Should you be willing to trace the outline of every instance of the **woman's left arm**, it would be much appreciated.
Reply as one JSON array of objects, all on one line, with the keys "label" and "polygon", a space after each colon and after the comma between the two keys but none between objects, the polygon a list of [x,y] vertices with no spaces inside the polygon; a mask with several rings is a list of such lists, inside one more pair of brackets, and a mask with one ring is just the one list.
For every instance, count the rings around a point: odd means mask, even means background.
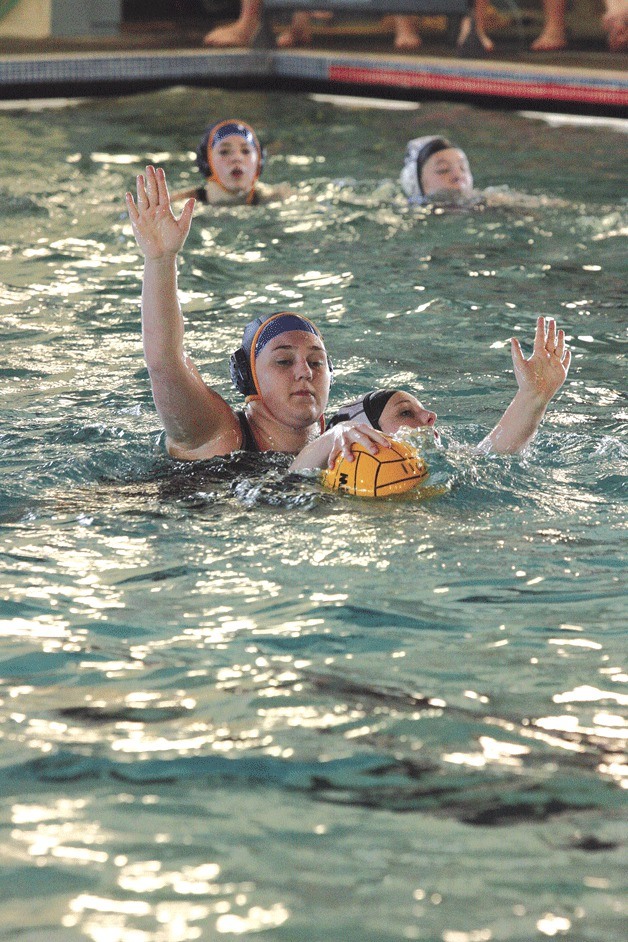
[{"label": "woman's left arm", "polygon": [[549,318],[547,326],[544,316],[540,316],[537,321],[533,352],[530,358],[526,359],[516,338],[511,338],[511,348],[514,370],[519,389],[497,425],[478,447],[484,452],[509,453],[519,452],[533,439],[544,416],[549,402],[563,384],[567,376],[572,355],[566,346],[564,330],[557,330],[555,319]]}]

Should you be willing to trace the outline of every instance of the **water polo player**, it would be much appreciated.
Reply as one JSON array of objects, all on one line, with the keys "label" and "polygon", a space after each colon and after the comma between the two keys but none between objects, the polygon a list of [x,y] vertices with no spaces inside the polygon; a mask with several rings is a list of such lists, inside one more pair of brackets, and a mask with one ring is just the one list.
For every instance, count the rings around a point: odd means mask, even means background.
[{"label": "water polo player", "polygon": [[172,200],[186,199],[193,197],[203,203],[215,205],[254,205],[284,198],[292,192],[286,184],[272,187],[259,183],[265,160],[265,153],[253,128],[241,121],[230,119],[215,123],[206,129],[197,149],[196,164],[205,181],[200,187],[173,194]]},{"label": "water polo player", "polygon": [[434,434],[438,435],[435,425],[436,413],[424,407],[415,396],[404,391],[395,389],[377,389],[356,400],[341,407],[330,419],[327,427],[331,428],[341,422],[356,424],[364,423],[388,435],[394,435],[401,427],[416,428],[430,427]]},{"label": "water polo player", "polygon": [[433,200],[459,198],[470,199],[474,197],[473,179],[466,153],[443,137],[435,136],[425,136],[408,141],[400,182],[410,204],[421,205]]},{"label": "water polo player", "polygon": [[550,207],[561,208],[569,205],[566,201],[545,195],[533,195],[511,190],[507,185],[488,186],[481,190],[476,190],[467,156],[461,148],[441,136],[425,136],[408,141],[400,181],[409,205],[422,206],[433,204],[452,210],[478,208],[500,208],[529,211]]},{"label": "water polo player", "polygon": [[255,320],[245,328],[242,346],[231,356],[231,371],[234,382],[246,398],[245,408],[237,413],[218,393],[207,386],[184,350],[184,325],[177,293],[177,256],[189,233],[195,200],[187,200],[179,219],[174,216],[163,170],[150,167],[137,178],[137,205],[129,192],[126,200],[133,231],[145,259],[142,299],[142,330],[145,360],[150,374],[154,401],[166,432],[166,444],[169,455],[184,460],[206,459],[239,450],[274,451],[297,455],[307,443],[320,435],[333,371],[321,336],[314,324],[299,314],[284,312]]},{"label": "water polo player", "polygon": [[[567,349],[564,330],[557,330],[554,318],[538,317],[532,355],[526,360],[517,337],[511,339],[512,360],[518,387],[517,393],[497,425],[477,446],[482,453],[513,453],[521,451],[535,436],[550,401],[563,384],[568,372],[571,356]],[[292,463],[291,470],[332,467],[338,455],[351,461],[353,444],[358,444],[375,454],[379,448],[388,444],[384,434],[393,436],[403,427],[411,429],[428,429],[438,437],[435,427],[436,413],[428,409],[413,395],[403,390],[379,389],[343,406],[329,420],[327,431],[303,450]]]}]

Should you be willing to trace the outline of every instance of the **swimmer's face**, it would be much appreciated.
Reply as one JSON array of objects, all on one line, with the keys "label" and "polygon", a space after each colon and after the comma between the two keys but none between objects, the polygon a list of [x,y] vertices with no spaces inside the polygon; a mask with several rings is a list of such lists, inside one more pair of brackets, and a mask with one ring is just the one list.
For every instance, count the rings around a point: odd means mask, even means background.
[{"label": "swimmer's face", "polygon": [[211,151],[211,162],[215,175],[223,186],[231,192],[250,191],[254,184],[257,176],[259,161],[259,157],[257,149],[243,137],[237,133],[223,138]]},{"label": "swimmer's face", "polygon": [[470,195],[473,190],[473,180],[467,157],[461,149],[451,147],[437,152],[428,158],[422,169],[421,178],[422,190],[426,197],[441,191],[457,191],[464,195]]},{"label": "swimmer's face", "polygon": [[436,419],[436,413],[427,409],[412,395],[403,391],[397,391],[386,403],[379,420],[379,426],[385,434],[394,435],[402,426],[414,429],[434,426]]},{"label": "swimmer's face", "polygon": [[256,359],[255,365],[259,392],[264,403],[278,421],[295,429],[306,428],[319,420],[327,405],[331,378],[325,347],[318,337],[306,331],[297,330],[282,333],[266,344]]}]

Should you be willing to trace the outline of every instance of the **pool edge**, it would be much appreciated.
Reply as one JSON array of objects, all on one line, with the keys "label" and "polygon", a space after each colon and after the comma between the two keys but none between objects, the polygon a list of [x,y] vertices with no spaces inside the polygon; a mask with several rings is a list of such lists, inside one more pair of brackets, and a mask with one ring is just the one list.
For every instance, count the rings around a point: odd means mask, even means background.
[{"label": "pool edge", "polygon": [[221,50],[169,50],[26,53],[0,54],[0,94],[3,99],[68,95],[100,96],[179,84],[288,90],[296,87],[384,95],[418,99],[426,97],[486,102],[506,107],[521,106],[551,110],[576,110],[625,117],[628,112],[628,75],[625,71],[492,60],[481,60],[318,50],[233,49]]}]

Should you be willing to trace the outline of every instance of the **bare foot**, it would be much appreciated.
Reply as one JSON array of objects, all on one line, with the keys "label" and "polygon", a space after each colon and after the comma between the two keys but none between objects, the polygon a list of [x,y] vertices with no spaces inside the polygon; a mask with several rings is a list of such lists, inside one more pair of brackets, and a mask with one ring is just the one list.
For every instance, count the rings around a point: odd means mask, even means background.
[{"label": "bare foot", "polygon": [[[495,49],[492,41],[476,21],[475,26],[475,33],[481,44],[485,52],[491,52]],[[457,47],[460,48],[465,42],[469,36],[472,25],[471,17],[467,16],[462,21],[457,41]]]},{"label": "bare foot", "polygon": [[494,43],[483,30],[476,23],[476,32],[480,40],[485,51],[490,52],[494,51]]},{"label": "bare foot", "polygon": [[623,51],[628,49],[628,13],[620,12],[616,13],[607,13],[603,18],[603,24],[607,32],[608,44],[611,51],[616,52]]},{"label": "bare foot", "polygon": [[543,30],[539,37],[533,42],[530,48],[534,51],[559,51],[567,48],[567,38],[564,28],[546,26]]},{"label": "bare foot", "polygon": [[312,41],[312,34],[310,26],[310,18],[308,12],[298,12],[293,15],[291,24],[288,28],[279,34],[276,41],[278,48],[291,48],[310,45]]},{"label": "bare foot", "polygon": [[215,29],[206,34],[203,40],[203,45],[208,46],[221,48],[234,47],[248,47],[252,42],[260,25],[259,20],[256,18],[252,20],[238,20],[232,23]]},{"label": "bare foot", "polygon": [[401,51],[412,51],[417,49],[423,44],[418,32],[412,16],[395,16],[394,21],[395,34],[394,41],[394,49]]}]

